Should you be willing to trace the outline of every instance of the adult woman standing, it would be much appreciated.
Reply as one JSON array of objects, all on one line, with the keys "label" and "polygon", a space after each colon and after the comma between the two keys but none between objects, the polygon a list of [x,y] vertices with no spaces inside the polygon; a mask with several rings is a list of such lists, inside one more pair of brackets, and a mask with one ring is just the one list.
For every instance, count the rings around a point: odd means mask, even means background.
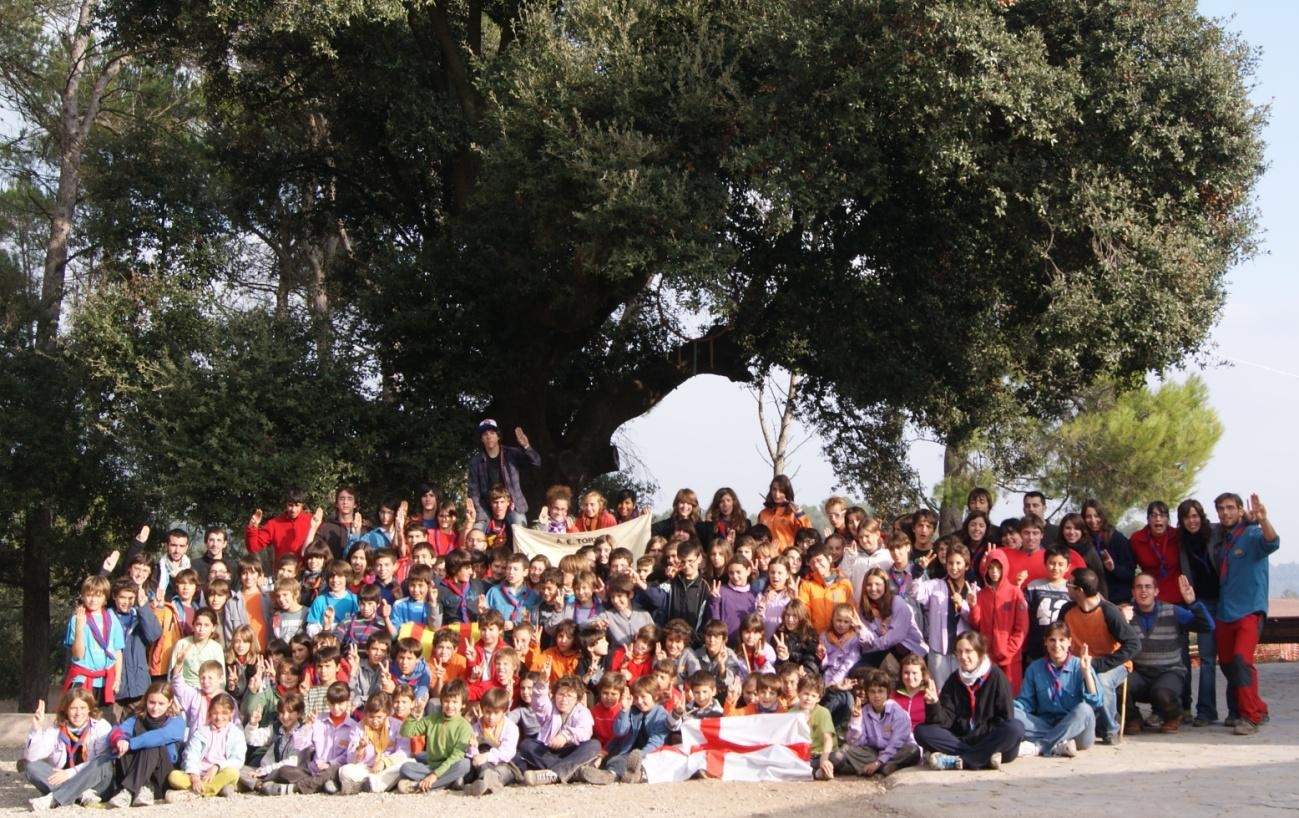
[{"label": "adult woman standing", "polygon": [[1088,567],[1096,571],[1101,579],[1101,594],[1116,604],[1131,602],[1131,584],[1135,574],[1135,562],[1130,544],[1126,536],[1114,528],[1100,502],[1089,498],[1082,506],[1082,516],[1085,527],[1085,541],[1089,541],[1091,548],[1071,546],[1081,554]]},{"label": "adult woman standing", "polygon": [[[1215,617],[1220,596],[1220,570],[1210,550],[1211,528],[1203,507],[1197,499],[1183,500],[1177,509],[1177,532],[1183,573],[1190,581],[1196,597]],[[1214,632],[1196,633],[1200,669],[1193,726],[1204,726],[1215,723],[1218,719],[1216,688],[1217,655]],[[1228,718],[1238,719],[1233,685],[1228,681]]]},{"label": "adult woman standing", "polygon": [[926,722],[916,728],[915,739],[929,753],[928,764],[933,769],[995,769],[1014,760],[1024,736],[1024,727],[1014,716],[1010,682],[1002,671],[990,662],[983,637],[975,631],[966,631],[957,638],[955,648],[958,670],[948,678],[941,691],[935,690],[932,680],[926,694]]}]

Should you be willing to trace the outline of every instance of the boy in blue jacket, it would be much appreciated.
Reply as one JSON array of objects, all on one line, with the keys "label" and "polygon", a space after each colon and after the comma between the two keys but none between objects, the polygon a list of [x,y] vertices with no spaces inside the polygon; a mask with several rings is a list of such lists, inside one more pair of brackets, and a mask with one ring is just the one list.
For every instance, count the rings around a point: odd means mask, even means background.
[{"label": "boy in blue jacket", "polygon": [[669,734],[669,717],[665,709],[657,703],[659,686],[653,675],[638,678],[624,692],[623,705],[614,725],[614,737],[609,744],[605,767],[623,783],[639,783],[643,780],[641,765],[642,756],[663,746]]}]

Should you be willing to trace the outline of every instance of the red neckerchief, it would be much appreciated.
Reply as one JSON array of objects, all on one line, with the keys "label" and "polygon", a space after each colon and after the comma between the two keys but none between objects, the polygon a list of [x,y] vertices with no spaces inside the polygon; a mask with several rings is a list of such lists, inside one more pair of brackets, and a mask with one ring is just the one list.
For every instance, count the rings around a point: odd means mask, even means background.
[{"label": "red neckerchief", "polygon": [[971,730],[975,728],[976,720],[977,695],[987,678],[988,674],[985,674],[977,679],[971,684],[965,686],[969,700],[970,710],[969,726]]},{"label": "red neckerchief", "polygon": [[1242,522],[1235,527],[1224,541],[1223,546],[1220,550],[1219,561],[1220,583],[1225,583],[1228,574],[1229,560],[1229,555],[1236,541],[1245,531],[1248,527],[1246,523]]},{"label": "red neckerchief", "polygon": [[1063,662],[1059,668],[1056,667],[1054,662],[1047,658],[1046,663],[1048,670],[1051,674],[1052,686],[1048,693],[1052,702],[1058,703],[1061,699],[1063,692],[1061,677],[1067,670],[1072,655],[1071,651],[1067,651],[1066,655]]}]

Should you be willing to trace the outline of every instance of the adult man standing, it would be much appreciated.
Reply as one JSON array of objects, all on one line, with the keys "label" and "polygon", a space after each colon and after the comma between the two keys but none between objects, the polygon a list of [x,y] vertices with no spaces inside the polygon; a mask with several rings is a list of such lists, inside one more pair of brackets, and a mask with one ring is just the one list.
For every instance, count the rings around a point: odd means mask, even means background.
[{"label": "adult man standing", "polygon": [[272,562],[288,554],[299,558],[306,545],[313,520],[312,515],[303,513],[305,504],[305,491],[295,487],[285,491],[283,513],[263,522],[264,514],[261,508],[255,509],[245,529],[245,540],[248,553],[258,553],[269,546],[273,549]]},{"label": "adult man standing", "polygon": [[1267,610],[1269,574],[1268,556],[1279,549],[1279,538],[1257,494],[1252,494],[1247,509],[1238,494],[1224,493],[1215,498],[1215,506],[1219,519],[1217,559],[1220,579],[1220,594],[1216,635],[1218,662],[1224,673],[1235,685],[1240,717],[1234,726],[1235,735],[1252,735],[1268,715],[1267,705],[1259,695],[1257,674],[1253,658]]},{"label": "adult man standing", "polygon": [[1100,595],[1099,578],[1093,569],[1084,568],[1074,570],[1069,587],[1070,601],[1063,606],[1060,617],[1069,627],[1074,652],[1080,654],[1084,645],[1089,649],[1103,696],[1103,706],[1097,720],[1097,729],[1107,743],[1113,743],[1118,733],[1119,723],[1116,692],[1130,671],[1132,657],[1140,651],[1141,641],[1139,633],[1127,623],[1119,609]]},{"label": "adult man standing", "polygon": [[1034,516],[1043,521],[1041,543],[1043,547],[1048,547],[1056,543],[1059,535],[1058,527],[1047,520],[1045,496],[1042,492],[1034,490],[1025,493],[1022,502],[1024,517]]},{"label": "adult man standing", "polygon": [[224,560],[224,551],[228,544],[227,532],[223,526],[213,526],[206,529],[204,538],[205,550],[203,555],[192,561],[192,566],[199,575],[200,583],[206,587],[209,571],[213,562]]},{"label": "adult man standing", "polygon": [[529,439],[520,426],[514,430],[519,447],[501,446],[499,427],[494,419],[483,419],[477,428],[481,446],[470,459],[468,470],[468,491],[474,507],[478,527],[485,531],[486,521],[492,518],[488,493],[494,485],[503,485],[509,490],[512,502],[511,524],[525,524],[528,507],[519,482],[519,467],[523,465],[539,466],[541,462],[540,454],[530,447]]}]

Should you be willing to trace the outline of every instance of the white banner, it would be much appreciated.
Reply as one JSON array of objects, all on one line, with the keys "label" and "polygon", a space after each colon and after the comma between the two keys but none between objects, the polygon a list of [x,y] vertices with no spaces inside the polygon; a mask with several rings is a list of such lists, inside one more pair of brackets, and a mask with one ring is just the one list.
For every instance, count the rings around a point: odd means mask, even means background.
[{"label": "white banner", "polygon": [[682,745],[663,748],[645,756],[643,766],[648,784],[687,780],[702,770],[715,779],[742,781],[772,781],[811,779],[810,752],[811,733],[806,714],[797,711],[789,713],[687,720],[682,727]]},{"label": "white banner", "polygon": [[650,538],[651,515],[641,515],[628,522],[592,531],[561,534],[553,534],[518,525],[512,526],[514,541],[519,550],[530,557],[542,555],[548,558],[553,566],[557,566],[560,559],[575,552],[583,546],[593,544],[596,539],[603,535],[611,536],[615,548],[628,548],[636,559],[644,553]]}]

